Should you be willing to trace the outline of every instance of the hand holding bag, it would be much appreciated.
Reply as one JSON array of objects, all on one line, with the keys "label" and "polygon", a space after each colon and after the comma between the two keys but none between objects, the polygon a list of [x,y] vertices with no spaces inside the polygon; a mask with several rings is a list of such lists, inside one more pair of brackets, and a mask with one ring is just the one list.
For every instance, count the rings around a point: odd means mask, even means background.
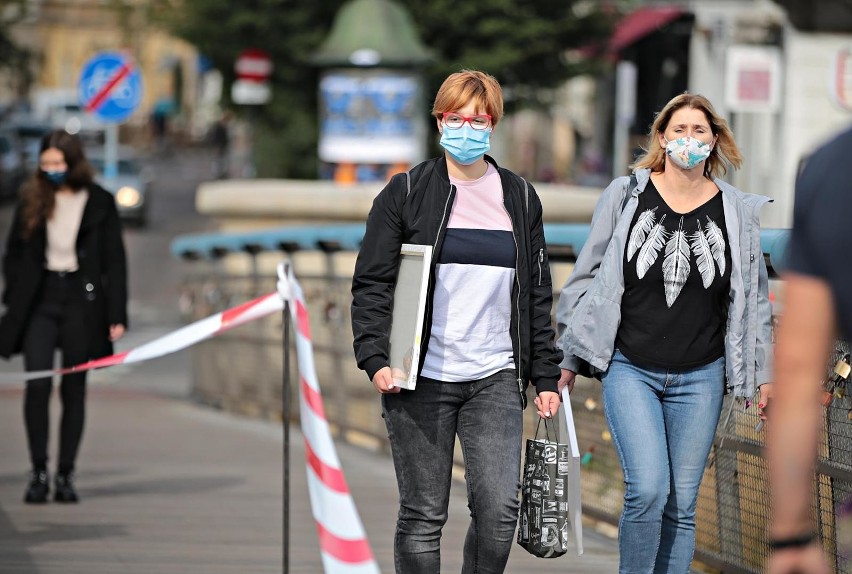
[{"label": "hand holding bag", "polygon": [[567,488],[571,454],[569,446],[550,440],[547,420],[545,420],[545,439],[538,439],[541,418],[536,429],[535,439],[527,439],[523,470],[522,493],[517,541],[519,545],[535,556],[545,558],[553,558],[561,556],[567,552],[568,546],[569,514]]}]

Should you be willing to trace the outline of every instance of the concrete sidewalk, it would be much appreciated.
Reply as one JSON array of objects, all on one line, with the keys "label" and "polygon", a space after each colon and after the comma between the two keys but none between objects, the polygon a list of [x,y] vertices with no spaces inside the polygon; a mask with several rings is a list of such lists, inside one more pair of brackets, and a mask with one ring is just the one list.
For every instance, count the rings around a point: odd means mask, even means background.
[{"label": "concrete sidewalk", "polygon": [[[181,354],[144,364],[94,373],[89,391],[86,431],[78,464],[77,483],[82,502],[78,505],[23,505],[28,462],[22,420],[22,390],[11,386],[0,390],[0,573],[80,574],[265,573],[282,572],[282,433],[280,425],[240,418],[194,404],[184,398],[188,384],[188,358]],[[392,464],[388,456],[341,444],[337,446],[346,476],[382,573],[393,573],[392,549],[397,496]],[[294,574],[320,574],[323,570],[307,492],[302,436],[294,426],[291,435],[291,511],[290,572]],[[507,573],[611,573],[617,571],[617,542],[587,526],[584,556],[567,555],[555,560],[536,559],[514,545]],[[443,572],[459,572],[468,514],[463,483],[454,483],[449,521],[443,534]],[[53,461],[56,455],[56,416],[49,450]],[[15,363],[1,365],[4,371],[14,370]],[[58,415],[58,402],[53,402],[53,414]],[[121,379],[116,385],[97,383]]]}]

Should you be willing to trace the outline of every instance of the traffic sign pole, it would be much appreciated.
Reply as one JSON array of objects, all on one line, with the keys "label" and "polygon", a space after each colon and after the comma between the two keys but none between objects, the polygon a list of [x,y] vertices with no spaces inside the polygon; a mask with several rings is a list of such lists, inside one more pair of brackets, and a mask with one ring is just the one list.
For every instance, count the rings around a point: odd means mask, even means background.
[{"label": "traffic sign pole", "polygon": [[231,100],[236,104],[249,106],[247,112],[250,148],[249,157],[249,165],[244,168],[242,176],[252,178],[256,176],[256,168],[255,163],[256,123],[254,106],[267,104],[271,97],[271,90],[269,84],[269,79],[274,67],[271,57],[267,52],[254,48],[242,51],[236,60],[234,69],[237,79],[231,86]]},{"label": "traffic sign pole", "polygon": [[115,192],[115,188],[117,183],[118,173],[118,123],[110,123],[106,125],[105,134],[104,169],[104,182],[107,188]]}]

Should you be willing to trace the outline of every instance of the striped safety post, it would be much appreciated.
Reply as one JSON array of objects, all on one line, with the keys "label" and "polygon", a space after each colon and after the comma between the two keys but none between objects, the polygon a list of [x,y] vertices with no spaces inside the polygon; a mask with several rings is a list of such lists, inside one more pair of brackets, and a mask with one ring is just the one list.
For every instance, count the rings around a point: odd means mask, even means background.
[{"label": "striped safety post", "polygon": [[301,426],[304,438],[308,484],[312,511],[316,523],[324,568],[326,574],[379,574],[379,570],[342,470],[325,414],[323,401],[316,373],[311,338],[309,318],[303,292],[291,269],[279,267],[279,276],[286,274],[279,282],[279,293],[290,300],[289,307],[294,328],[299,374]]}]

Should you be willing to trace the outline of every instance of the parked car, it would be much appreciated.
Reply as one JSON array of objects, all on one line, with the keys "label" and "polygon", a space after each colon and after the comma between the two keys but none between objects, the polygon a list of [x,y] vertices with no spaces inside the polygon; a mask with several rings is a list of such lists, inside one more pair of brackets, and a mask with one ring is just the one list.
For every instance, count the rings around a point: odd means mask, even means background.
[{"label": "parked car", "polygon": [[103,147],[86,149],[87,158],[96,172],[95,181],[114,194],[119,214],[123,220],[142,226],[146,225],[151,196],[150,188],[153,177],[149,168],[142,166],[139,158],[131,148],[119,148],[117,167],[117,176],[113,182],[108,181],[104,175],[105,163],[105,151]]}]

